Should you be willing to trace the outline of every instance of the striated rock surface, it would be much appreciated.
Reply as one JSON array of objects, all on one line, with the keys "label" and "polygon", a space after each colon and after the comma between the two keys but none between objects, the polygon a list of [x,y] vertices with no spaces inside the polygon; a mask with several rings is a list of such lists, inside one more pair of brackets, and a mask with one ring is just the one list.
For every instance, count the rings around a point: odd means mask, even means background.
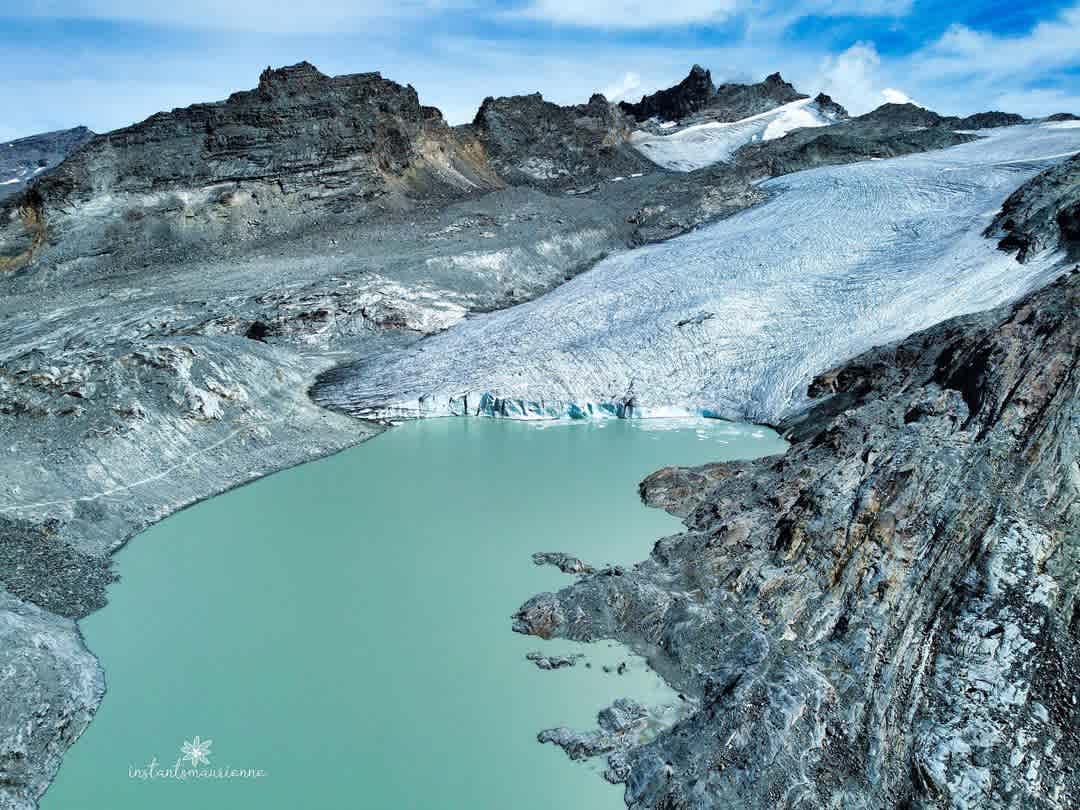
[{"label": "striated rock surface", "polygon": [[987,230],[986,235],[999,238],[999,247],[1004,251],[1017,253],[1018,260],[1023,262],[1036,253],[1048,247],[1057,246],[1073,259],[1080,255],[1080,154],[1063,163],[1042,173],[1022,186],[1007,198],[997,216]]},{"label": "striated rock surface", "polygon": [[75,622],[55,615],[15,597],[0,586],[0,696],[0,809],[5,810],[27,810],[36,806],[37,799],[58,767],[63,754],[89,723],[105,690],[103,673],[98,662],[85,648]]},{"label": "striated rock surface", "polygon": [[583,187],[602,179],[608,179],[650,170],[651,164],[628,145],[632,121],[600,94],[593,95],[587,104],[563,107],[544,100],[538,92],[531,95],[485,99],[475,117],[472,128],[486,149],[492,165],[506,182],[556,189]]},{"label": "striated rock surface", "polygon": [[949,321],[895,344],[876,349],[816,378],[809,393],[821,404],[780,426],[794,443],[785,456],[685,470],[663,469],[641,484],[644,499],[685,518],[687,532],[658,542],[650,559],[616,577],[600,573],[526,603],[514,619],[518,632],[583,640],[614,638],[653,651],[654,663],[679,688],[702,701],[687,719],[619,759],[628,805],[635,808],[739,807],[744,808],[1058,808],[1080,803],[1080,777],[1071,765],[1080,744],[1080,649],[1075,632],[1080,609],[1080,273],[1073,273],[1014,306]]},{"label": "striated rock surface", "polygon": [[226,100],[159,113],[140,123],[94,138],[61,166],[0,206],[0,260],[11,270],[25,265],[49,243],[51,261],[70,261],[107,254],[113,267],[131,262],[187,260],[194,254],[214,254],[274,236],[296,235],[331,222],[350,223],[379,210],[401,208],[417,198],[452,199],[502,185],[484,160],[482,147],[468,133],[448,128],[437,109],[421,106],[415,91],[371,73],[328,78],[308,63],[262,72],[257,89],[233,94]]},{"label": "striated rock surface", "polygon": [[57,165],[78,148],[94,137],[94,133],[85,127],[81,127],[39,134],[0,144],[0,200],[19,192],[30,182]]}]

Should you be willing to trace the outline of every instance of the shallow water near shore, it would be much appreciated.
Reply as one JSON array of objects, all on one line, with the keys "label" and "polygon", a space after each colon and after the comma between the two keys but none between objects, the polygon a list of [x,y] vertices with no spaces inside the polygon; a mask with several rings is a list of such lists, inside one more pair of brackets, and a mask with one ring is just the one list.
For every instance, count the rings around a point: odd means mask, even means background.
[{"label": "shallow water near shore", "polygon": [[[655,539],[681,530],[675,518],[639,504],[637,482],[660,466],[754,457],[783,451],[784,443],[767,428],[706,420],[618,420],[576,423],[528,423],[474,419],[439,419],[406,424],[342,454],[277,474],[174,515],[135,538],[116,558],[121,581],[110,588],[110,605],[81,623],[88,646],[104,663],[109,690],[94,722],[69,752],[41,806],[46,810],[312,808],[622,808],[622,789],[601,780],[602,762],[574,763],[560,749],[536,743],[536,732],[554,726],[593,728],[596,712],[622,695],[659,708],[679,706],[678,697],[638,658],[619,645],[548,642],[511,633],[510,616],[529,596],[570,583],[571,577],[530,561],[535,551],[565,551],[595,564],[630,564],[646,557]],[[219,775],[181,779],[146,768],[171,769],[196,735],[211,742],[202,768]],[[525,654],[584,653],[577,666],[549,672],[536,669]],[[627,673],[604,672],[627,661]]]}]

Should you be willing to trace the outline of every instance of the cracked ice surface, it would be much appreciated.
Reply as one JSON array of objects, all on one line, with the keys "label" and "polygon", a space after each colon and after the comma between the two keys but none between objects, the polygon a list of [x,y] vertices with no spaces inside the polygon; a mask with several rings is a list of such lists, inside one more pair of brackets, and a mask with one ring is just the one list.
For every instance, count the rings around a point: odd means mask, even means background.
[{"label": "cracked ice surface", "polygon": [[768,181],[764,186],[777,194],[768,202],[672,241],[615,255],[539,299],[502,311],[473,317],[420,343],[405,355],[374,359],[342,370],[319,390],[319,400],[365,415],[435,415],[484,413],[531,418],[609,414],[651,416],[694,412],[772,422],[799,406],[812,376],[877,344],[895,340],[950,317],[999,305],[1051,280],[1064,266],[1048,255],[1022,266],[980,234],[1008,194],[1050,163],[1080,149],[1080,129],[1025,126],[990,131],[984,140],[926,154],[812,170]]}]

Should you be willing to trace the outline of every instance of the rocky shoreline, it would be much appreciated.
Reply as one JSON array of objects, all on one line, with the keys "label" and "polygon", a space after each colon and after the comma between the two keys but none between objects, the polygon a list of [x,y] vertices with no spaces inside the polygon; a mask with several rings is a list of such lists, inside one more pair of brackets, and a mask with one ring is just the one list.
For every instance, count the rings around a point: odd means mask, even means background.
[{"label": "rocky shoreline", "polygon": [[[877,349],[819,377],[810,392],[821,404],[778,426],[793,443],[785,455],[754,461],[660,470],[641,483],[642,500],[684,519],[688,532],[658,541],[650,559],[630,569],[586,575],[559,593],[536,596],[515,615],[515,630],[545,638],[614,639],[651,652],[656,668],[701,702],[700,708],[654,741],[612,757],[608,773],[625,782],[629,807],[1059,807],[1080,799],[1080,780],[1070,764],[1080,743],[1080,716],[1077,708],[1080,522],[1077,474],[1080,449],[1080,279],[1079,269],[1014,306],[950,321],[893,345]],[[565,734],[556,741],[580,757],[579,737]]]},{"label": "rocky shoreline", "polygon": [[[371,74],[329,78],[307,63],[263,73],[257,87],[222,101],[169,112],[78,146],[66,161],[0,202],[0,429],[7,461],[0,472],[0,667],[9,674],[0,683],[0,809],[32,809],[56,772],[64,752],[88,724],[104,692],[103,669],[83,645],[75,621],[104,604],[112,553],[144,528],[183,507],[259,477],[351,446],[383,428],[314,405],[306,393],[316,377],[346,360],[399,353],[475,314],[531,300],[580,273],[611,252],[669,239],[766,199],[755,181],[784,172],[946,147],[975,138],[942,124],[908,123],[912,111],[895,105],[830,127],[748,146],[734,161],[679,175],[650,165],[627,141],[633,120],[598,96],[577,107],[559,108],[533,96],[486,100],[473,125],[452,128],[412,90]],[[639,806],[681,793],[656,786],[655,758],[627,747],[624,772]],[[789,86],[777,76],[747,90],[714,94],[694,111],[721,120],[727,97],[756,105]],[[944,405],[927,400],[929,439],[961,411],[948,396]],[[689,743],[661,754],[690,768],[701,752]],[[691,785],[690,771],[671,766],[671,785]],[[613,728],[625,732],[636,713],[611,714]],[[686,688],[707,694],[699,674],[685,677]],[[947,789],[968,771],[947,771],[939,782]],[[580,582],[597,583],[613,577],[601,570]],[[857,394],[840,384],[832,403]],[[807,656],[802,652],[789,662],[794,674]]]}]

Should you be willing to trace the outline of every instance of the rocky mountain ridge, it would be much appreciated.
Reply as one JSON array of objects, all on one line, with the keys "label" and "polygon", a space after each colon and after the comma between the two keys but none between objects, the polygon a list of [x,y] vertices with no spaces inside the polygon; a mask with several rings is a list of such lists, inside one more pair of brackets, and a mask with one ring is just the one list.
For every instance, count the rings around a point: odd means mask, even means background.
[{"label": "rocky mountain ridge", "polygon": [[[111,574],[110,555],[138,532],[179,508],[264,474],[353,445],[381,429],[314,406],[306,392],[316,376],[342,359],[400,352],[478,312],[527,301],[580,274],[609,252],[671,238],[767,199],[755,179],[817,166],[943,147],[973,138],[944,127],[899,123],[909,113],[892,111],[749,145],[732,160],[687,173],[668,172],[649,162],[627,140],[635,122],[600,96],[564,108],[527,95],[486,101],[472,124],[452,128],[411,89],[370,73],[331,78],[303,63],[263,73],[256,88],[222,101],[175,110],[91,140],[60,166],[0,203],[0,427],[9,456],[0,469],[0,668],[10,676],[0,681],[0,808],[32,808],[55,773],[63,753],[90,721],[104,692],[103,672],[83,645],[74,621],[101,606]],[[721,84],[734,116],[795,91],[778,77],[753,91]],[[1040,191],[1025,210],[1042,211]],[[650,774],[625,761],[630,774]]]},{"label": "rocky mountain ridge", "polygon": [[21,191],[26,185],[41,174],[57,166],[74,151],[93,138],[95,134],[85,127],[81,126],[70,129],[49,132],[17,139],[6,143],[0,143],[0,200]]},{"label": "rocky mountain ridge", "polygon": [[718,86],[713,83],[711,72],[695,64],[686,78],[677,85],[642,97],[638,103],[620,102],[620,109],[641,123],[653,118],[663,121],[683,121],[693,116],[695,121],[711,120],[721,122],[730,122],[758,114],[782,105],[809,97],[800,93],[778,73],[771,74],[760,83],[754,84],[725,83]]}]

